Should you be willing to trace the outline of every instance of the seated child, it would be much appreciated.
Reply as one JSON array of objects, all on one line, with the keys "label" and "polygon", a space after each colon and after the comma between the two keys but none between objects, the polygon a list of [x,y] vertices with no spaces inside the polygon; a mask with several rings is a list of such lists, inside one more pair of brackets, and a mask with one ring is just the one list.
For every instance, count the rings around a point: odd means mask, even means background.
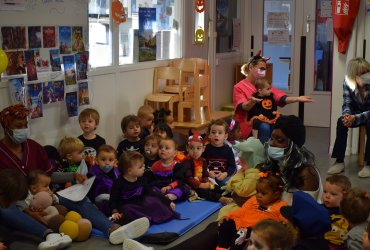
[{"label": "seated child", "polygon": [[231,119],[226,120],[226,121],[229,127],[229,134],[227,140],[225,140],[225,144],[229,146],[232,150],[235,158],[235,161],[237,169],[238,171],[241,167],[241,165],[239,157],[238,152],[235,147],[236,144],[240,143],[241,137],[241,132],[239,124],[236,120],[232,119]]},{"label": "seated child", "polygon": [[367,220],[369,216],[370,212],[370,200],[366,192],[358,188],[354,188],[349,191],[346,197],[343,198],[340,204],[340,210],[343,216],[348,220],[349,224],[349,230],[347,234],[347,239],[346,243],[348,249],[353,250],[363,250],[363,235],[366,230],[367,224],[368,224]]},{"label": "seated child", "polygon": [[364,250],[370,250],[370,221],[367,226],[367,228],[365,232],[364,231],[363,240],[363,244]]},{"label": "seated child", "polygon": [[342,200],[348,193],[351,188],[351,183],[347,176],[341,175],[333,175],[328,177],[327,177],[323,187],[323,205],[328,211],[330,215],[331,219],[331,230],[325,233],[324,237],[329,243],[330,249],[347,249],[346,246],[345,241],[347,237],[348,227],[348,221],[341,215],[340,210],[340,203]]},{"label": "seated child", "polygon": [[203,142],[203,138],[199,132],[193,132],[195,133],[188,138],[187,147],[188,155],[182,163],[186,170],[185,173],[185,181],[192,189],[196,191],[199,197],[204,198],[211,201],[218,201],[224,204],[232,203],[233,199],[231,198],[221,196],[222,192],[223,192],[218,185],[214,185],[208,178],[208,174],[207,167],[205,159],[201,157],[204,151],[205,147]]},{"label": "seated child", "polygon": [[96,157],[96,153],[99,147],[106,143],[105,139],[95,133],[100,120],[100,116],[97,110],[90,108],[85,108],[80,114],[78,118],[80,127],[84,133],[78,137],[83,143],[85,147],[84,150],[86,164],[90,167],[94,164],[94,160]]},{"label": "seated child", "polygon": [[171,127],[166,123],[158,123],[157,125],[156,123],[154,130],[154,134],[156,134],[162,138],[173,138],[173,133]]},{"label": "seated child", "polygon": [[281,200],[282,193],[284,189],[284,183],[279,175],[268,172],[261,172],[256,188],[256,195],[252,196],[240,209],[232,212],[219,220],[219,228],[218,245],[217,249],[242,249],[246,244],[251,228],[258,222],[263,219],[272,219],[278,221],[285,221],[287,220],[280,214],[280,208],[288,204]]},{"label": "seated child", "polygon": [[109,199],[112,185],[114,180],[120,175],[119,171],[117,167],[116,150],[111,146],[106,144],[98,148],[96,159],[95,161],[97,164],[91,167],[87,175],[90,177],[95,176],[94,182],[89,192],[89,197],[91,201],[97,205],[97,206],[105,215],[110,216],[111,214],[111,210],[109,206]]},{"label": "seated child", "polygon": [[218,185],[224,186],[230,178],[230,177],[234,175],[236,171],[236,167],[234,155],[232,150],[229,146],[225,144],[225,140],[227,139],[229,131],[229,127],[225,121],[221,119],[216,120],[212,120],[208,128],[208,135],[210,142],[206,147],[204,152],[202,156],[206,159],[207,163],[207,168],[209,172],[209,177],[213,178]]},{"label": "seated child", "polygon": [[170,110],[162,108],[160,109],[155,111],[154,114],[154,123],[155,125],[161,123],[165,123],[171,127],[172,129],[173,127],[173,122],[174,120]]},{"label": "seated child", "polygon": [[167,138],[160,141],[159,150],[159,154],[160,160],[156,162],[152,165],[151,170],[147,175],[148,181],[152,186],[163,194],[171,200],[186,200],[189,193],[189,189],[184,184],[185,173],[185,169],[182,164],[179,163],[174,159],[177,154],[177,147],[176,143],[173,139]]},{"label": "seated child", "polygon": [[118,166],[121,176],[114,181],[111,191],[110,200],[110,204],[112,211],[112,217],[114,221],[118,221],[122,218],[126,220],[131,221],[143,217],[147,217],[152,225],[162,223],[172,218],[177,214],[174,211],[175,205],[171,200],[159,193],[154,191],[144,183],[143,175],[145,170],[144,165],[144,158],[139,152],[131,151],[123,154],[119,160]]},{"label": "seated child", "polygon": [[143,140],[149,135],[153,132],[154,109],[150,106],[146,105],[139,107],[137,114],[138,117],[140,122],[141,131],[139,137]]},{"label": "seated child", "polygon": [[150,170],[150,169],[154,162],[155,162],[161,159],[159,158],[158,154],[159,150],[159,145],[161,138],[160,136],[154,134],[147,136],[145,139],[144,152],[145,150],[144,156],[145,160],[144,165],[145,163],[145,168],[146,170]]},{"label": "seated child", "polygon": [[120,142],[117,148],[117,158],[119,159],[121,155],[123,152],[132,151],[137,151],[141,153],[145,152],[144,151],[144,140],[140,137],[141,129],[140,125],[140,121],[138,117],[134,115],[128,115],[123,118],[121,122],[121,128],[123,133],[125,137],[125,139]]},{"label": "seated child", "polygon": [[[255,86],[257,91],[252,98],[255,102],[254,106],[248,111],[248,120],[252,125],[252,129],[253,127],[252,133],[253,137],[258,138],[258,130],[261,124],[262,123],[266,123],[272,126],[276,121],[279,116],[279,112],[277,110],[277,105],[272,94],[271,89],[272,89],[271,84],[265,77],[260,79],[256,80]],[[261,138],[262,143],[266,142],[269,138]]]}]

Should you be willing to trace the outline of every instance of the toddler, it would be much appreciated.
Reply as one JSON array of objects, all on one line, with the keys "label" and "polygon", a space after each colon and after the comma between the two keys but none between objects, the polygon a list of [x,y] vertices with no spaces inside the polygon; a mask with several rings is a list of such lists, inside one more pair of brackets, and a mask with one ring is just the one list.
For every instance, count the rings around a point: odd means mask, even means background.
[{"label": "toddler", "polygon": [[156,123],[154,130],[154,134],[156,134],[160,136],[162,138],[173,138],[173,133],[171,127],[166,123],[158,123],[157,125]]},{"label": "toddler", "polygon": [[173,139],[167,138],[160,141],[159,150],[159,154],[160,160],[156,162],[152,165],[151,170],[148,175],[148,181],[152,186],[163,194],[171,200],[183,200],[187,198],[189,192],[188,188],[184,185],[185,171],[184,166],[176,161],[175,158],[177,154],[177,147],[176,143]]},{"label": "toddler", "polygon": [[344,197],[340,204],[340,210],[343,216],[348,220],[349,224],[349,230],[347,236],[347,248],[350,250],[363,250],[363,235],[366,230],[367,224],[368,224],[367,220],[369,216],[370,212],[370,200],[366,192],[358,188],[354,188],[349,191],[346,197]]},{"label": "toddler", "polygon": [[158,154],[159,150],[159,145],[161,138],[160,136],[154,134],[147,136],[145,139],[145,143],[144,147],[145,155],[144,153],[145,160],[144,165],[145,163],[145,168],[146,170],[150,170],[150,169],[154,162],[155,162],[161,159],[159,158]]},{"label": "toddler", "polygon": [[341,175],[333,175],[326,178],[323,189],[323,196],[322,198],[324,207],[328,210],[331,218],[331,230],[325,233],[325,238],[329,243],[331,249],[346,249],[345,241],[347,237],[348,227],[348,222],[340,213],[340,203],[342,200],[348,193],[351,188],[351,183],[347,176]]},{"label": "toddler", "polygon": [[111,192],[110,203],[112,210],[112,216],[113,220],[117,221],[123,218],[130,221],[143,217],[147,217],[152,224],[157,224],[162,223],[172,218],[177,215],[173,210],[175,209],[175,205],[171,200],[159,193],[154,191],[144,183],[143,176],[145,170],[144,165],[144,157],[138,152],[133,151],[131,152],[126,152],[120,157],[118,167],[122,175],[114,181]]},{"label": "toddler", "polygon": [[140,137],[141,129],[140,125],[140,121],[138,117],[134,115],[128,115],[123,118],[121,122],[121,128],[123,133],[125,137],[125,139],[120,142],[117,148],[117,155],[118,159],[119,159],[122,153],[128,151],[138,151],[143,154],[144,148],[144,140]]},{"label": "toddler", "polygon": [[212,120],[208,128],[208,135],[210,142],[206,147],[203,156],[207,162],[207,168],[209,172],[209,177],[213,178],[218,185],[223,186],[227,183],[228,179],[235,174],[236,170],[235,158],[232,150],[229,146],[225,144],[225,141],[228,137],[229,127],[225,121],[221,119],[216,120]]},{"label": "toddler", "polygon": [[140,137],[141,139],[145,139],[145,137],[151,134],[153,130],[154,111],[152,107],[147,105],[143,106],[141,106],[138,110],[137,115],[139,119],[140,123],[141,130]]},{"label": "toddler", "polygon": [[194,135],[189,136],[187,144],[187,151],[189,155],[185,157],[185,159],[182,163],[186,169],[185,174],[185,181],[192,189],[196,191],[199,197],[204,198],[211,201],[218,201],[224,204],[232,203],[233,199],[232,198],[224,197],[221,195],[223,191],[217,186],[219,185],[215,185],[208,179],[209,173],[208,175],[207,167],[205,159],[201,157],[203,152],[205,148],[203,138],[199,132],[194,132]]},{"label": "toddler", "polygon": [[363,235],[363,244],[364,250],[370,250],[370,221],[367,226],[367,228]]},{"label": "toddler", "polygon": [[96,153],[99,147],[106,143],[105,139],[95,133],[100,120],[100,116],[97,110],[90,108],[85,108],[80,114],[78,118],[80,127],[84,133],[78,137],[83,143],[85,147],[84,150],[86,164],[90,167],[94,164],[94,160],[96,157]]},{"label": "toddler", "polygon": [[281,178],[277,175],[270,172],[261,172],[256,188],[256,194],[246,201],[240,209],[232,212],[219,220],[219,224],[218,249],[242,249],[246,244],[246,239],[248,238],[249,230],[252,227],[258,222],[263,219],[272,219],[278,221],[286,221],[286,219],[281,215],[280,210],[281,207],[287,205],[281,198],[284,188],[284,184]]},{"label": "toddler", "polygon": [[229,134],[227,140],[225,140],[225,144],[229,146],[232,150],[235,158],[235,161],[237,169],[238,171],[241,167],[241,165],[237,149],[235,147],[236,144],[240,143],[241,137],[241,132],[239,124],[236,120],[232,119],[231,119],[226,120],[226,121],[229,127]]},{"label": "toddler", "polygon": [[100,210],[106,215],[109,216],[111,211],[109,207],[109,200],[111,189],[113,182],[119,175],[119,171],[117,167],[116,151],[111,145],[104,145],[100,146],[97,152],[96,161],[95,159],[96,164],[88,171],[88,176],[95,176],[94,182],[89,192],[89,197],[91,201],[95,203]]},{"label": "toddler", "polygon": [[[274,99],[272,92],[272,87],[270,82],[266,78],[263,78],[256,80],[255,85],[257,91],[252,97],[255,103],[253,107],[248,111],[248,120],[252,125],[252,133],[253,137],[258,138],[258,130],[261,124],[262,123],[266,123],[270,124],[270,128],[274,124],[279,116],[279,112],[277,110],[277,105]],[[266,142],[269,138],[261,138],[262,143]]]},{"label": "toddler", "polygon": [[155,111],[154,114],[154,124],[156,125],[160,123],[164,123],[168,124],[172,129],[173,127],[173,122],[174,120],[170,110],[162,108],[160,109]]}]

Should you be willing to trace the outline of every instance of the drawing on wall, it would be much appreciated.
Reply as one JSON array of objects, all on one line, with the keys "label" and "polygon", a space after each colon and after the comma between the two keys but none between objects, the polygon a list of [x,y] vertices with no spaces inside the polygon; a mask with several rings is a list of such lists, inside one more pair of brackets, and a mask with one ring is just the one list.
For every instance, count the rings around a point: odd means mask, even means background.
[{"label": "drawing on wall", "polygon": [[63,56],[64,73],[65,77],[65,81],[66,85],[72,85],[77,83],[76,78],[75,62],[75,58],[74,55],[69,55],[67,56]]},{"label": "drawing on wall", "polygon": [[21,104],[26,105],[25,100],[25,92],[24,81],[24,77],[21,77],[17,78],[9,79],[9,89],[10,101],[12,105],[17,104]]},{"label": "drawing on wall", "polygon": [[71,31],[71,27],[69,26],[59,26],[59,43],[60,53],[63,54],[70,54],[72,51],[72,44]]},{"label": "drawing on wall", "polygon": [[24,52],[22,51],[17,51],[7,52],[9,51],[6,52],[8,59],[8,65],[6,70],[6,74],[9,75],[26,74],[25,61],[24,56]]},{"label": "drawing on wall", "polygon": [[56,39],[55,26],[44,26],[43,29],[43,47],[46,48],[52,48],[56,46]]},{"label": "drawing on wall", "polygon": [[153,30],[157,30],[156,21],[156,8],[139,8],[139,32],[138,36],[139,44],[139,62],[146,61],[156,60],[156,37]]},{"label": "drawing on wall", "polygon": [[89,52],[87,51],[86,51],[79,53],[75,54],[76,66],[77,76],[77,80],[83,80],[87,79],[88,62],[89,56]]},{"label": "drawing on wall", "polygon": [[69,117],[77,116],[78,114],[77,97],[77,91],[73,92],[66,93],[65,102],[66,100],[67,113]]},{"label": "drawing on wall", "polygon": [[39,49],[38,49],[36,50],[35,51],[35,58],[36,68],[37,72],[48,71],[50,70],[50,64],[48,58],[46,60],[45,55],[41,55],[41,53]]},{"label": "drawing on wall", "polygon": [[36,66],[35,61],[35,55],[34,50],[28,50],[26,51],[25,52],[25,60],[26,64],[27,80],[29,81],[33,81],[38,79],[37,74]]},{"label": "drawing on wall", "polygon": [[58,49],[53,49],[49,51],[50,55],[50,62],[52,70],[53,71],[61,71],[61,65],[60,54],[60,50]]},{"label": "drawing on wall", "polygon": [[43,103],[46,104],[62,101],[64,100],[64,82],[62,79],[61,81],[45,82],[43,84]]},{"label": "drawing on wall", "polygon": [[72,51],[75,52],[81,52],[85,50],[83,38],[83,30],[82,26],[74,26],[76,27],[72,27]]},{"label": "drawing on wall", "polygon": [[4,50],[19,49],[26,49],[26,33],[25,26],[17,26],[13,27],[1,27],[2,38],[3,40],[2,47]]},{"label": "drawing on wall", "polygon": [[79,106],[86,105],[88,105],[90,103],[89,98],[88,86],[88,82],[86,81],[78,83],[79,101]]},{"label": "drawing on wall", "polygon": [[28,46],[30,49],[33,48],[41,48],[41,26],[28,26]]},{"label": "drawing on wall", "polygon": [[30,115],[31,119],[42,117],[43,117],[43,110],[42,91],[42,83],[34,83],[28,85],[28,107],[30,111]]}]

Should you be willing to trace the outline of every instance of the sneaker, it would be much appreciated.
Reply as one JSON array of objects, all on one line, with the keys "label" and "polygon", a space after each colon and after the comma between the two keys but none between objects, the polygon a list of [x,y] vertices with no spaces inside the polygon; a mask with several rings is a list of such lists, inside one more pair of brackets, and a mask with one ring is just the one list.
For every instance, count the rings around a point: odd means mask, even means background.
[{"label": "sneaker", "polygon": [[124,225],[120,227],[114,231],[109,235],[109,239],[110,243],[115,244],[121,244],[126,239],[131,239],[139,237],[143,235],[148,229],[150,225],[149,220],[145,217],[132,221],[130,224]]},{"label": "sneaker", "polygon": [[130,239],[125,239],[123,243],[122,248],[124,250],[154,250],[154,248],[150,247],[148,247],[142,244],[137,241]]},{"label": "sneaker", "polygon": [[344,163],[340,163],[336,162],[328,169],[327,174],[338,174],[344,171]]},{"label": "sneaker", "polygon": [[366,178],[370,177],[370,170],[369,166],[364,166],[362,170],[358,172],[358,176],[362,178]]},{"label": "sneaker", "polygon": [[40,243],[38,247],[39,250],[49,250],[60,249],[64,248],[68,246],[72,243],[72,239],[67,235],[65,235],[62,233],[51,233],[46,236],[46,240],[45,241]]}]

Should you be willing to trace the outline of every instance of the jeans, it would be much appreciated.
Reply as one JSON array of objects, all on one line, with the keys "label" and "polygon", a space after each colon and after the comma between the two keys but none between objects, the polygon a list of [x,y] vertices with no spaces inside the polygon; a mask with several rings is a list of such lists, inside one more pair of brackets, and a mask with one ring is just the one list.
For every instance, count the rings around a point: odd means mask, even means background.
[{"label": "jeans", "polygon": [[17,208],[16,205],[11,205],[10,207],[6,208],[0,208],[0,220],[2,224],[10,228],[38,236],[41,240],[45,238],[44,236],[46,232],[51,230]]},{"label": "jeans", "polygon": [[112,226],[114,223],[107,218],[88,198],[84,198],[83,200],[76,202],[72,201],[58,195],[59,199],[59,203],[64,206],[70,211],[74,211],[79,213],[83,218],[87,219],[91,222],[93,227],[103,232],[105,232],[107,237],[109,234],[109,230]]},{"label": "jeans", "polygon": [[[342,117],[340,117],[337,122],[336,133],[336,138],[331,158],[336,158],[338,162],[343,162],[345,155],[345,151],[347,146],[348,128],[349,127],[344,126],[342,121]],[[366,123],[366,132],[367,138],[366,143],[365,154],[365,158],[368,166],[370,163],[370,147],[369,143],[370,133],[370,121],[369,119]],[[351,128],[359,127],[359,126],[364,124],[360,124],[360,125],[351,126]]]},{"label": "jeans", "polygon": [[261,142],[263,145],[266,142],[268,142],[270,138],[272,130],[272,125],[271,125],[267,123],[261,122],[261,123],[258,129],[258,138]]}]

